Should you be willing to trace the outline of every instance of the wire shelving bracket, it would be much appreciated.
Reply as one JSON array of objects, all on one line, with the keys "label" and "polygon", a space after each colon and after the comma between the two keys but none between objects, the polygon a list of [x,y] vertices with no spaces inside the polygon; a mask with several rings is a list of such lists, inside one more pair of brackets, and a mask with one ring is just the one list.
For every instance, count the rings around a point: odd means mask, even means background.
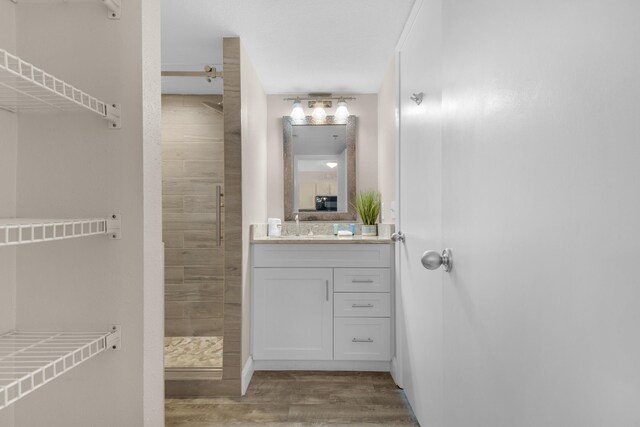
[{"label": "wire shelving bracket", "polygon": [[13,112],[30,111],[62,111],[85,110],[95,113],[107,120],[111,129],[117,129],[121,127],[120,105],[102,101],[91,95],[40,69],[3,49],[0,49],[0,108]]},{"label": "wire shelving bracket", "polygon": [[120,0],[102,0],[103,4],[107,7],[108,11],[108,18],[111,19],[116,20],[120,19],[121,13],[121,4]]}]

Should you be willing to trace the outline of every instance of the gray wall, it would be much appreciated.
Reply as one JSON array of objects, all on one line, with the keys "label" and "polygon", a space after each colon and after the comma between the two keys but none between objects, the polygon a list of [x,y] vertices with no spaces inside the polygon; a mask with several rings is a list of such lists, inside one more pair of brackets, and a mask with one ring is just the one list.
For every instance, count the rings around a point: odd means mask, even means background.
[{"label": "gray wall", "polygon": [[[16,193],[17,123],[17,115],[0,109],[0,217],[15,217],[16,201]],[[5,247],[0,249],[0,334],[8,332],[15,329],[15,297],[16,287],[15,266],[16,248]],[[0,47],[15,54],[15,4],[3,1],[0,5]],[[13,408],[10,407],[0,411],[0,426],[13,426]]]}]

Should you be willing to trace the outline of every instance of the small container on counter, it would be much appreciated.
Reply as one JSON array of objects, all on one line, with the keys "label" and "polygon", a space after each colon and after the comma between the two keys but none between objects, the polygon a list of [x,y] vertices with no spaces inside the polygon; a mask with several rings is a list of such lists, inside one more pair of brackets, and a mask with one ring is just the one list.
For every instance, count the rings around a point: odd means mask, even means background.
[{"label": "small container on counter", "polygon": [[333,224],[333,233],[334,235],[338,235],[339,227],[340,226],[336,223],[337,224]]},{"label": "small container on counter", "polygon": [[355,224],[351,223],[353,224],[349,224],[349,230],[351,231],[352,235],[355,235]]}]

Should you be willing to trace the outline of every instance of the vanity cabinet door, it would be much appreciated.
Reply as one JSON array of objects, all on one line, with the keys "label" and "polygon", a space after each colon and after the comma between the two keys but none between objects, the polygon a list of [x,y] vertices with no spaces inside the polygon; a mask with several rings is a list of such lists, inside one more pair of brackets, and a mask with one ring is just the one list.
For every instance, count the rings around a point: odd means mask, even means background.
[{"label": "vanity cabinet door", "polygon": [[333,356],[333,270],[329,268],[254,268],[253,287],[254,308],[253,329],[253,355],[255,360],[331,360]]}]

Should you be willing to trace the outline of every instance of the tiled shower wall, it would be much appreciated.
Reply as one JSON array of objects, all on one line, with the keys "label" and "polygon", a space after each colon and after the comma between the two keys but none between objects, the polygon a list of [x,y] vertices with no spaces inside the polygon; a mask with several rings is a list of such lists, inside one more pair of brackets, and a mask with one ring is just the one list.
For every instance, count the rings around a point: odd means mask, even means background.
[{"label": "tiled shower wall", "polygon": [[222,101],[222,96],[162,95],[163,202],[163,240],[165,244],[165,337],[190,336],[223,336],[224,258],[223,247],[216,247],[216,185],[222,185],[224,173],[223,132],[223,115],[203,105],[203,100],[215,104]]}]

